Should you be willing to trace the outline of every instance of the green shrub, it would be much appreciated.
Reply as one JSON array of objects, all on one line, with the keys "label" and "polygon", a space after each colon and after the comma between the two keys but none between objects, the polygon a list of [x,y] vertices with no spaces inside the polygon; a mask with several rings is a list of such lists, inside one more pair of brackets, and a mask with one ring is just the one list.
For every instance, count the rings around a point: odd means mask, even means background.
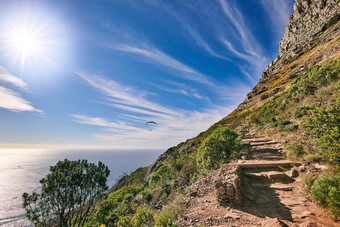
[{"label": "green shrub", "polygon": [[170,194],[175,185],[176,181],[175,182],[176,177],[176,173],[175,173],[174,169],[167,165],[163,165],[154,173],[153,174],[151,178],[150,177],[149,186],[152,188],[159,187],[168,195]]},{"label": "green shrub", "polygon": [[131,217],[129,216],[120,216],[117,224],[118,227],[133,227],[133,222]]},{"label": "green shrub", "polygon": [[335,173],[331,173],[320,177],[316,180],[311,188],[311,193],[313,198],[318,205],[328,208],[336,217],[340,217],[340,175]]},{"label": "green shrub", "polygon": [[144,207],[141,207],[137,209],[136,213],[133,218],[133,226],[136,227],[149,226],[153,226],[154,219],[153,216],[153,212],[150,210]]},{"label": "green shrub", "polygon": [[179,226],[173,221],[177,218],[177,215],[183,211],[183,207],[182,207],[178,205],[172,205],[172,204],[163,208],[162,211],[155,216],[155,227],[175,227]]},{"label": "green shrub", "polygon": [[318,144],[320,149],[324,151],[323,155],[326,160],[336,164],[340,164],[340,104],[338,103],[329,107],[324,107],[311,111],[311,115],[306,119],[306,123],[302,126],[305,128],[307,134],[317,139]]},{"label": "green shrub", "polygon": [[121,216],[125,216],[134,212],[134,208],[132,202],[134,197],[144,189],[141,187],[126,186],[110,194],[106,200],[102,201],[100,205],[97,209],[95,215],[94,213],[93,221],[89,223],[89,226],[93,226],[96,223],[101,223],[107,226],[111,226],[115,225],[119,221]]},{"label": "green shrub", "polygon": [[220,164],[224,162],[228,162],[230,159],[234,159],[239,157],[239,152],[242,146],[241,140],[236,133],[232,131],[227,128],[221,128],[215,130],[211,135],[207,137],[199,148],[197,154],[197,164],[202,167],[207,169],[211,169],[218,168]]}]

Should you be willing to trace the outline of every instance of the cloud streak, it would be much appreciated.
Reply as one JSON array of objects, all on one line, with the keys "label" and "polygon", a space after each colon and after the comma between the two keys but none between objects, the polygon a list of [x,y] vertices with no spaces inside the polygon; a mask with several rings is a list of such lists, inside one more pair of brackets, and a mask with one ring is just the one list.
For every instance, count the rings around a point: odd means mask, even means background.
[{"label": "cloud streak", "polygon": [[[42,114],[44,112],[40,110],[33,107],[30,102],[21,97],[20,94],[14,91],[13,90],[3,86],[0,86],[0,108],[2,108],[15,112],[21,112],[25,111],[32,112],[36,112]],[[21,79],[10,74],[4,67],[0,66],[0,83],[9,84],[16,87],[23,89],[27,91],[28,89],[28,85]]]},{"label": "cloud streak", "polygon": [[[77,123],[96,126],[102,128],[103,132],[94,135],[97,139],[104,143],[112,144],[116,147],[136,147],[140,146],[157,148],[171,146],[178,143],[184,138],[196,136],[200,132],[207,129],[210,125],[221,119],[232,110],[234,106],[223,108],[214,106],[200,111],[193,110],[187,111],[175,108],[170,108],[147,99],[148,94],[126,86],[121,85],[109,79],[102,75],[90,75],[78,72],[76,74],[87,82],[93,88],[104,96],[103,99],[107,105],[111,106],[117,109],[115,119],[108,119],[96,116],[95,117],[81,114],[72,114],[71,117]],[[156,131],[149,132],[144,123],[151,119],[158,123]]]},{"label": "cloud streak", "polygon": [[286,26],[287,25],[288,19],[292,11],[290,7],[289,1],[285,0],[278,0],[274,1],[270,0],[261,0],[263,7],[269,16],[271,20],[274,24],[276,29],[276,32],[279,37],[281,37],[284,30]]},{"label": "cloud streak", "polygon": [[[231,24],[239,35],[238,44],[233,44],[233,42],[229,40],[221,33],[220,36],[220,40],[230,52],[233,55],[237,57],[246,61],[250,65],[254,68],[253,73],[258,76],[265,68],[269,62],[267,58],[261,54],[262,50],[260,44],[257,42],[252,33],[248,28],[240,11],[235,7],[228,3],[228,1],[223,0],[219,0],[220,5],[222,10],[224,14],[228,19]],[[254,82],[254,76],[250,76],[250,73],[245,70],[243,66],[239,66],[241,72],[253,82]],[[235,46],[241,47],[235,50]]]},{"label": "cloud streak", "polygon": [[88,84],[99,92],[107,97],[106,100],[109,104],[118,107],[128,109],[131,111],[151,115],[159,115],[174,114],[177,112],[172,109],[167,108],[156,103],[150,101],[145,98],[146,93],[133,88],[121,85],[110,79],[102,75],[95,74],[91,75],[81,72],[75,72],[76,74],[88,83]]},{"label": "cloud streak", "polygon": [[4,82],[5,83],[10,84],[15,86],[26,90],[28,87],[28,85],[21,79],[14,76],[9,73],[8,72],[4,67],[0,66],[0,81]]},{"label": "cloud streak", "polygon": [[12,90],[4,87],[0,86],[0,107],[14,112],[20,112],[24,111],[37,112],[43,115],[43,111],[39,110],[35,108],[26,100],[22,98],[19,94]]},{"label": "cloud streak", "polygon": [[189,66],[181,62],[161,51],[155,48],[149,47],[144,48],[127,45],[119,45],[113,46],[112,44],[111,48],[117,50],[126,52],[134,54],[149,60],[150,61],[163,66],[174,71],[179,72],[180,77],[183,79],[194,81],[210,86],[214,86],[207,76],[201,73]]}]

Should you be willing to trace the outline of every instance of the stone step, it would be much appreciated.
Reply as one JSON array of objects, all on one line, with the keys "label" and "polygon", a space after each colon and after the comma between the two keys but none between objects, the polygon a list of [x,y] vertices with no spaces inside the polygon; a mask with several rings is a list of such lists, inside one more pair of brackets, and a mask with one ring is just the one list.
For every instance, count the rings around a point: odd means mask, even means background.
[{"label": "stone step", "polygon": [[286,174],[284,172],[274,171],[269,171],[267,172],[243,172],[243,175],[250,178],[251,179],[257,181],[263,181],[268,183],[268,181],[273,182],[279,182],[284,183],[293,182],[294,180]]},{"label": "stone step", "polygon": [[269,141],[267,142],[250,142],[250,145],[253,146],[260,146],[273,145],[280,144],[278,142],[274,141]]},{"label": "stone step", "polygon": [[266,137],[262,136],[246,135],[242,138],[250,140],[270,140]]},{"label": "stone step", "polygon": [[270,142],[271,140],[266,138],[256,139],[250,138],[248,139],[243,139],[243,142],[246,143],[259,143],[263,142],[261,143]]},{"label": "stone step", "polygon": [[252,157],[259,159],[271,159],[275,158],[273,159],[278,158],[282,159],[286,156],[284,154],[280,153],[254,153],[253,152]]},{"label": "stone step", "polygon": [[259,160],[270,160],[275,161],[280,160],[284,160],[284,156],[253,156],[254,159]]},{"label": "stone step", "polygon": [[238,163],[240,168],[243,169],[247,169],[266,168],[271,168],[280,166],[284,167],[291,166],[297,166],[302,165],[299,163],[286,160],[274,161],[268,161],[262,160],[264,161],[252,160],[239,160]]},{"label": "stone step", "polygon": [[251,183],[249,187],[257,189],[255,188],[270,188],[274,190],[287,191],[292,191],[292,186],[286,184],[278,183],[271,184],[265,183]]},{"label": "stone step", "polygon": [[246,176],[254,180],[260,180],[266,178],[266,176],[261,173],[263,172],[258,173],[250,172],[245,172],[244,171],[243,176]]},{"label": "stone step", "polygon": [[250,149],[250,151],[258,153],[283,153],[285,152],[281,149],[275,148],[252,148],[254,149]]},{"label": "stone step", "polygon": [[292,191],[292,186],[291,186],[284,184],[275,183],[275,184],[270,185],[270,189],[271,188],[275,190],[288,191]]}]

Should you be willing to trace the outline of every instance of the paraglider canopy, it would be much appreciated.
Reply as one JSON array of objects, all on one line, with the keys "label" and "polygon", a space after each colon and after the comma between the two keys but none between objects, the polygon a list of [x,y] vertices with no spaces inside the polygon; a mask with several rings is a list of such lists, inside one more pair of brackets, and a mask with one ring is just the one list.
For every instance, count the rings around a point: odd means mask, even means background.
[{"label": "paraglider canopy", "polygon": [[152,124],[150,123],[155,124],[157,125],[157,123],[153,121],[149,121],[145,123],[148,124]]},{"label": "paraglider canopy", "polygon": [[[157,125],[157,123],[153,121],[149,121],[145,123],[147,124],[145,125],[153,124]],[[150,126],[150,131],[152,131],[151,127]]]}]

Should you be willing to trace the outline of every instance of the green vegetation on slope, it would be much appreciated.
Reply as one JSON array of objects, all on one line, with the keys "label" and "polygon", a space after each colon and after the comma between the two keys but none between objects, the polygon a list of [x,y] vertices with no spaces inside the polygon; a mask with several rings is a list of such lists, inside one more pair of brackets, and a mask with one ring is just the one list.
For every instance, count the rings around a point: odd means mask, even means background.
[{"label": "green vegetation on slope", "polygon": [[[129,186],[120,187],[116,187],[116,191],[112,192],[105,200],[101,202],[85,226],[123,226],[127,227],[132,226],[176,226],[175,221],[177,217],[184,209],[183,204],[182,195],[190,190],[189,186],[193,183],[208,169],[217,167],[214,163],[222,164],[222,163],[238,157],[238,153],[241,147],[241,142],[236,133],[226,128],[221,128],[213,132],[201,145],[197,154],[191,150],[172,150],[167,159],[153,174],[149,180],[141,181],[137,181]],[[140,173],[146,171],[142,169],[139,169],[129,176],[125,176],[117,182],[120,186],[124,182],[129,184],[130,179],[140,179]],[[207,164],[205,158],[211,162]]]},{"label": "green vegetation on slope", "polygon": [[242,146],[242,142],[238,137],[237,133],[229,130],[229,128],[221,128],[215,130],[211,135],[207,137],[199,148],[197,154],[197,163],[200,167],[208,169],[217,169],[221,163],[225,163],[229,161],[229,159],[235,159],[239,158],[239,152]]},{"label": "green vegetation on slope", "polygon": [[[143,178],[147,171],[146,167],[139,169],[129,176],[124,176],[115,187],[113,193],[100,204],[86,226],[134,226],[136,222],[141,226],[148,226],[152,224],[158,226],[176,226],[175,221],[177,217],[184,208],[181,198],[184,193],[190,193],[190,186],[201,176],[211,169],[217,168],[221,163],[226,162],[233,158],[237,158],[241,143],[236,133],[225,127],[234,129],[251,124],[252,128],[264,133],[269,133],[288,140],[287,148],[289,157],[307,162],[313,162],[323,160],[334,166],[338,166],[339,148],[339,120],[340,62],[334,62],[328,65],[312,67],[303,74],[291,81],[290,87],[272,97],[262,100],[263,104],[240,115],[236,115],[231,119],[223,120],[196,137],[169,149],[160,160],[161,165],[153,173],[149,179]],[[311,179],[310,188],[315,188],[314,193],[318,192],[318,187],[313,185],[313,180]],[[328,205],[328,201],[326,206],[334,211],[334,204]]]},{"label": "green vegetation on slope", "polygon": [[282,137],[294,134],[294,138],[287,147],[289,158],[303,160],[309,162],[324,160],[335,165],[339,164],[340,148],[340,132],[339,128],[340,122],[340,62],[336,62],[331,65],[315,66],[302,75],[293,83],[291,87],[265,104],[248,118],[249,122],[255,125],[258,131],[270,131],[270,133],[278,134]]},{"label": "green vegetation on slope", "polygon": [[328,208],[335,216],[340,217],[340,174],[331,173],[326,175],[321,176],[314,182],[312,187],[311,188],[311,193],[313,198],[316,202],[320,206]]}]

